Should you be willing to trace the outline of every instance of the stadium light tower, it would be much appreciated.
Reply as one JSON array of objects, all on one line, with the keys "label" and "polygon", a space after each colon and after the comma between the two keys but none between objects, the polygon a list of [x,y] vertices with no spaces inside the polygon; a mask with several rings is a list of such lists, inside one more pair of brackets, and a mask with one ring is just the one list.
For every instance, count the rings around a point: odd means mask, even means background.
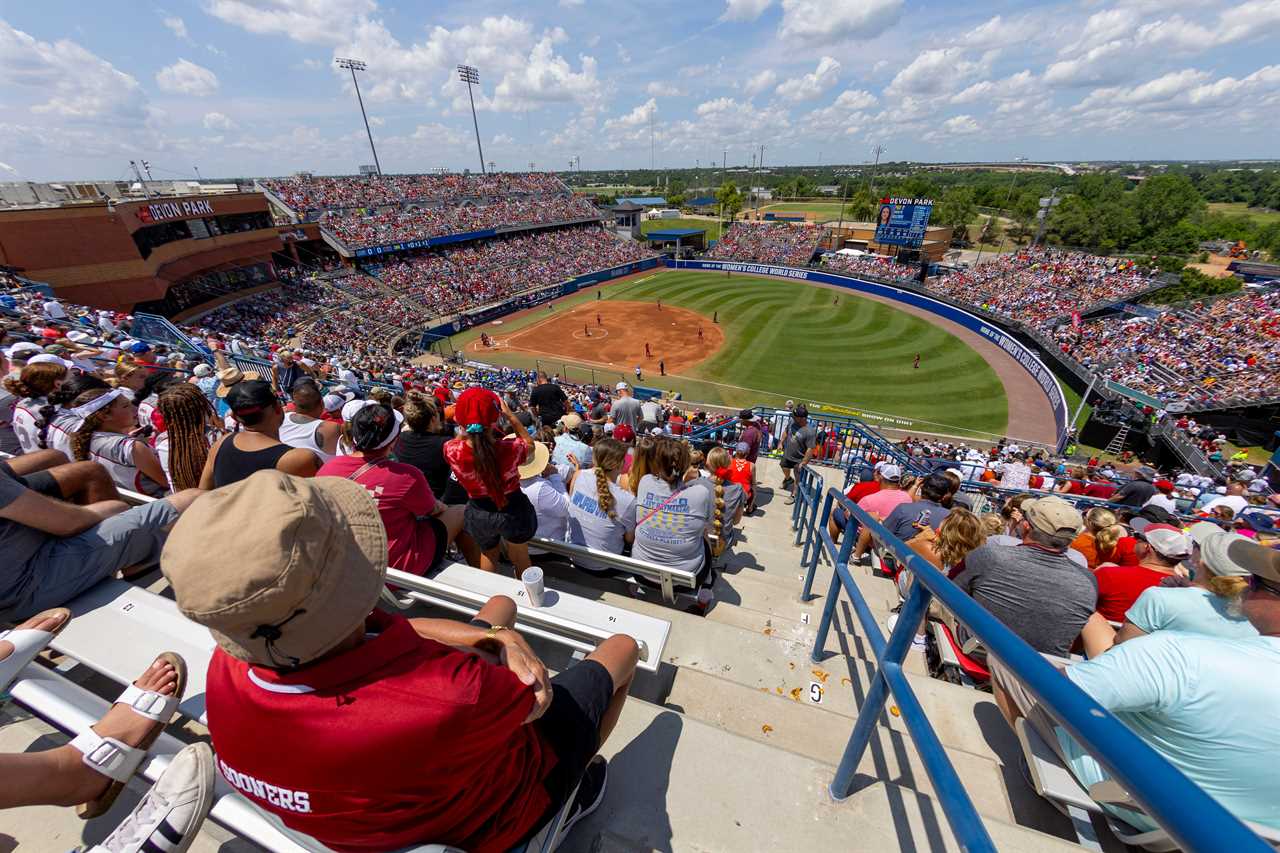
[{"label": "stadium light tower", "polygon": [[349,58],[336,58],[336,63],[339,67],[350,70],[358,101],[373,155],[375,168],[379,176],[382,174],[368,119],[365,110],[356,75],[356,71],[363,71],[367,69],[366,63],[360,60]]},{"label": "stadium light tower", "polygon": [[478,69],[468,65],[458,65],[457,69],[461,80],[467,84],[472,114],[482,174],[485,174],[485,164],[474,104],[474,99],[472,93],[472,85],[479,83]]}]

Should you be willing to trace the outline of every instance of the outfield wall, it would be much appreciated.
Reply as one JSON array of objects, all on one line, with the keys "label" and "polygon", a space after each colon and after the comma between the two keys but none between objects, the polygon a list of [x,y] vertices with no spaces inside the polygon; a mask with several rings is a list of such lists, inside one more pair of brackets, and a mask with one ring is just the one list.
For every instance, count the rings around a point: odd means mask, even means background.
[{"label": "outfield wall", "polygon": [[1066,400],[1054,375],[1037,355],[1004,330],[974,314],[916,292],[888,285],[831,273],[788,266],[721,261],[684,261],[667,259],[665,263],[669,268],[683,270],[724,271],[821,283],[881,297],[915,307],[956,323],[989,340],[1007,353],[1036,380],[1053,410],[1056,431],[1060,448],[1066,436],[1069,420]]}]

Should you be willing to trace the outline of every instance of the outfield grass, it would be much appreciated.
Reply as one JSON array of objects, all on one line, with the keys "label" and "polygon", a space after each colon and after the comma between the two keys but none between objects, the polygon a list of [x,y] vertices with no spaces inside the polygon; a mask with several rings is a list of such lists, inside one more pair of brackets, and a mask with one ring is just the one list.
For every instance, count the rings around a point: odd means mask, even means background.
[{"label": "outfield grass", "polygon": [[642,220],[640,227],[642,234],[647,234],[654,230],[659,231],[671,229],[696,228],[706,230],[706,238],[708,242],[720,239],[721,231],[721,224],[718,220],[702,219],[676,218],[678,219],[664,219]]},{"label": "outfield grass", "polygon": [[1209,203],[1208,207],[1211,212],[1232,215],[1247,215],[1259,225],[1269,224],[1275,222],[1280,222],[1280,211],[1275,211],[1250,207],[1243,203]]},{"label": "outfield grass", "polygon": [[[963,435],[1004,434],[1009,411],[1001,381],[984,359],[959,339],[931,323],[890,306],[846,292],[839,293],[839,306],[832,306],[834,291],[807,284],[713,273],[664,271],[603,290],[606,299],[647,301],[655,299],[711,317],[717,311],[727,340],[719,352],[683,376],[660,379],[646,375],[643,384],[681,392],[687,400],[728,406],[779,405],[788,399],[823,403],[911,420],[899,428]],[[498,351],[484,353],[484,360],[524,368],[540,367],[565,374],[574,381],[615,382],[632,376],[560,362]],[[502,331],[511,331],[546,318],[539,310],[503,324]],[[557,303],[557,310],[595,298],[594,289]],[[480,328],[454,336],[453,345],[459,348],[479,336]],[[874,426],[894,426],[878,418],[867,417]],[[912,368],[915,353],[921,353],[921,368]]]}]

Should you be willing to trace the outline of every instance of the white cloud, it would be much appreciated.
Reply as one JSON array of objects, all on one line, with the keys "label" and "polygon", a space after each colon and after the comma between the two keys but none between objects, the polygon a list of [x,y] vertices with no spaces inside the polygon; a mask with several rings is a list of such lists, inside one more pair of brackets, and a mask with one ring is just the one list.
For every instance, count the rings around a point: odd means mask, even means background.
[{"label": "white cloud", "polygon": [[648,83],[645,88],[646,94],[657,96],[682,97],[688,95],[688,91],[678,84],[671,82],[654,80]]},{"label": "white cloud", "polygon": [[220,85],[218,79],[212,71],[182,58],[175,63],[160,70],[156,75],[156,81],[159,87],[166,92],[196,96],[206,96],[215,93]]},{"label": "white cloud", "polygon": [[969,115],[965,114],[952,117],[944,121],[941,126],[944,132],[951,135],[967,135],[980,132],[981,129],[978,121]]},{"label": "white cloud", "polygon": [[966,80],[986,69],[989,60],[972,61],[968,59],[964,50],[956,47],[930,49],[923,51],[909,64],[897,73],[885,90],[887,94],[898,96],[910,94],[927,96],[942,94],[959,87]]},{"label": "white cloud", "polygon": [[1035,75],[1027,69],[999,80],[986,80],[975,83],[950,98],[952,104],[977,103],[986,103],[1021,98],[1038,91],[1039,87]]},{"label": "white cloud", "polygon": [[602,128],[606,133],[614,133],[648,126],[651,120],[657,114],[657,106],[656,99],[652,98],[638,106],[625,115],[605,121]]},{"label": "white cloud", "polygon": [[900,19],[904,0],[782,0],[783,19],[779,29],[780,36],[804,41],[809,44],[823,45],[854,39],[869,39],[881,34]]},{"label": "white cloud", "polygon": [[773,0],[726,0],[726,8],[720,17],[720,21],[727,21],[748,22],[756,20],[762,13],[772,5]]},{"label": "white cloud", "polygon": [[750,77],[743,86],[743,90],[748,97],[759,94],[773,87],[777,80],[777,75],[772,69],[765,69]]},{"label": "white cloud", "polygon": [[207,129],[224,131],[229,130],[235,127],[235,123],[227,116],[221,112],[213,111],[205,114],[202,121],[203,126]]},{"label": "white cloud", "polygon": [[437,123],[419,124],[408,139],[416,143],[428,142],[434,144],[455,146],[464,144],[472,140],[469,133]]},{"label": "white cloud", "polygon": [[501,133],[496,135],[491,139],[491,144],[495,146],[510,146],[515,144],[516,141],[511,135]]},{"label": "white cloud", "polygon": [[205,7],[207,12],[225,22],[259,35],[285,35],[298,41],[321,44],[341,44],[349,38],[349,34],[377,9],[375,0],[271,0],[265,3],[248,0],[207,0]]},{"label": "white cloud", "polygon": [[775,91],[778,96],[788,101],[801,101],[815,99],[838,83],[841,66],[833,57],[823,56],[814,71],[785,81],[777,86]]},{"label": "white cloud", "polygon": [[966,47],[976,49],[988,49],[1009,47],[1032,37],[1043,29],[1043,21],[1034,20],[1029,17],[1016,20],[1008,20],[997,14],[982,24],[975,27],[960,36],[956,41]]},{"label": "white cloud", "polygon": [[134,123],[144,120],[147,110],[146,100],[136,79],[75,42],[65,39],[52,43],[40,41],[0,20],[0,89],[4,90],[9,104],[20,92],[29,92],[37,101],[30,106],[31,112],[73,119],[105,120],[115,123]]},{"label": "white cloud", "polygon": [[550,38],[545,38],[534,46],[522,68],[514,69],[506,73],[496,88],[494,97],[490,105],[490,109],[520,112],[535,109],[541,105],[553,102],[577,102],[586,107],[595,107],[602,96],[602,87],[597,75],[597,63],[593,57],[582,55],[578,57],[580,65],[576,72],[564,57],[554,54]]},{"label": "white cloud", "polygon": [[846,90],[838,96],[833,106],[840,109],[851,110],[867,109],[878,103],[877,97],[868,91],[862,90]]},{"label": "white cloud", "polygon": [[173,16],[164,18],[162,22],[164,26],[171,30],[177,38],[190,42],[190,37],[184,20],[181,17]]}]

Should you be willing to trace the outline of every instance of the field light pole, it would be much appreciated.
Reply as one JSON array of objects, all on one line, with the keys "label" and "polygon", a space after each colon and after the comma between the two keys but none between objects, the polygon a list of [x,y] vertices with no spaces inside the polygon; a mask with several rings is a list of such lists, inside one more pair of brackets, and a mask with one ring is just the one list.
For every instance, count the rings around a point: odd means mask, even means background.
[{"label": "field light pole", "polygon": [[471,85],[479,83],[478,70],[474,67],[467,65],[458,65],[457,69],[461,80],[467,84],[468,92],[480,161],[481,171],[485,175],[485,164],[476,115]]},{"label": "field light pole", "polygon": [[380,177],[382,175],[370,127],[361,96],[355,71],[364,71],[367,67],[366,63],[360,60],[349,58],[339,58],[335,60],[338,67],[350,70],[358,101],[374,160],[375,169]]}]

